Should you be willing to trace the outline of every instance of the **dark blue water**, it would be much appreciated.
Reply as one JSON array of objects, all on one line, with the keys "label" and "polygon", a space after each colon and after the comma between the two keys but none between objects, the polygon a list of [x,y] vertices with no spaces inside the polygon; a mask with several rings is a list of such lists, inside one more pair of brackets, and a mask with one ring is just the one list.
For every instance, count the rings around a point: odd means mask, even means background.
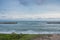
[{"label": "dark blue water", "polygon": [[17,24],[0,24],[0,33],[12,33],[13,32],[26,34],[55,34],[53,33],[58,34],[60,33],[60,24],[48,24],[44,21],[18,21]]}]

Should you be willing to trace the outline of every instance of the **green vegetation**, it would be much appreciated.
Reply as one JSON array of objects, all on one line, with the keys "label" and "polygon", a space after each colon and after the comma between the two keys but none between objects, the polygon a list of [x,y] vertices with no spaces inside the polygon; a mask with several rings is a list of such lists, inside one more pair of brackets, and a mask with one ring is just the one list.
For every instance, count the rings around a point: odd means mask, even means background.
[{"label": "green vegetation", "polygon": [[53,35],[45,34],[19,34],[13,33],[11,34],[0,34],[0,40],[32,40],[38,37],[48,36],[49,37]]},{"label": "green vegetation", "polygon": [[19,34],[14,33],[10,34],[0,34],[0,40],[30,40],[35,37],[39,35],[37,34]]},{"label": "green vegetation", "polygon": [[26,34],[19,40],[30,40],[36,37],[37,36],[39,35],[36,34]]}]

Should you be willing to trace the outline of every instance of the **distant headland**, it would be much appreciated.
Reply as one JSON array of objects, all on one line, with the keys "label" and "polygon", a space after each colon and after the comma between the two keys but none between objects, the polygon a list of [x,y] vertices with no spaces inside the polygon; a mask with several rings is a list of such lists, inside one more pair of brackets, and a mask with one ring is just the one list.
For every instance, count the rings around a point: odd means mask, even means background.
[{"label": "distant headland", "polygon": [[0,24],[17,24],[17,22],[0,22]]},{"label": "distant headland", "polygon": [[60,24],[60,22],[47,22],[47,24]]}]

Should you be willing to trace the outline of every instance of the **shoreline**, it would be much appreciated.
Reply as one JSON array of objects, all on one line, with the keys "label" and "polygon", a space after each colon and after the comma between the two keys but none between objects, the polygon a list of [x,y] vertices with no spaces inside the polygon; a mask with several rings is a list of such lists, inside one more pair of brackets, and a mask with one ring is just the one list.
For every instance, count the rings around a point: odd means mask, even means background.
[{"label": "shoreline", "polygon": [[60,34],[60,32],[43,32],[45,31],[41,32],[31,31],[17,31],[19,32],[15,31],[0,31],[0,35],[1,33],[4,34],[9,34],[13,33],[20,34]]}]

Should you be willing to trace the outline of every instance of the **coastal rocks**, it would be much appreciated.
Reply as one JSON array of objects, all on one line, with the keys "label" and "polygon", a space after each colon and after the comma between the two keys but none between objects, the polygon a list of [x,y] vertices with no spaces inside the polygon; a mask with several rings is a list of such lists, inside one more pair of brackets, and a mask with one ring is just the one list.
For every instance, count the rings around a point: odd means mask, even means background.
[{"label": "coastal rocks", "polygon": [[60,35],[55,34],[51,34],[51,36],[47,36],[49,35],[45,36],[43,35],[42,37],[38,37],[33,39],[34,40],[60,40]]}]

